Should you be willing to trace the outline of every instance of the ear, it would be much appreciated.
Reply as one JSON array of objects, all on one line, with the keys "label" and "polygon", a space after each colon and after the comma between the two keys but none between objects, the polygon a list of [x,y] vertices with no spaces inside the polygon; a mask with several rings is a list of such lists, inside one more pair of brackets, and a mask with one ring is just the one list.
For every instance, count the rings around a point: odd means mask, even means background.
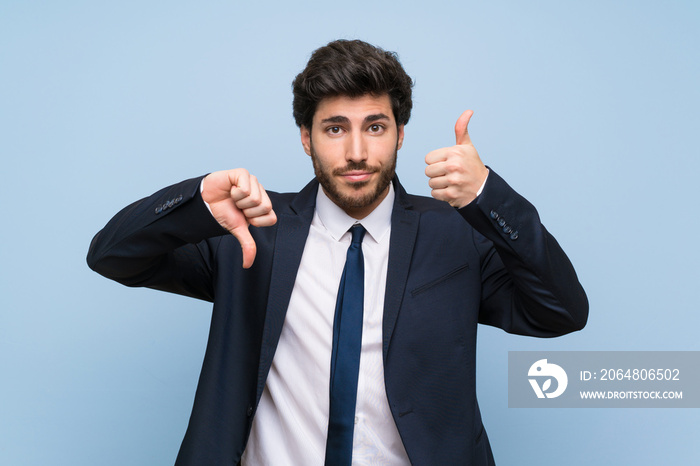
[{"label": "ear", "polygon": [[311,156],[311,135],[309,129],[302,125],[300,129],[301,142],[305,152],[307,155]]},{"label": "ear", "polygon": [[404,125],[403,124],[398,126],[398,132],[397,145],[396,150],[398,151],[402,146],[402,145],[404,138]]}]

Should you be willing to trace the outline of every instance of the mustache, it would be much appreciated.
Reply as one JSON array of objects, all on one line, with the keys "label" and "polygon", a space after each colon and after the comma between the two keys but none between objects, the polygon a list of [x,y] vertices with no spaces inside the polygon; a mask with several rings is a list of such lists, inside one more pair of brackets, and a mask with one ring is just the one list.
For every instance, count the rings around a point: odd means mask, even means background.
[{"label": "mustache", "polygon": [[367,163],[363,161],[359,162],[350,161],[345,167],[341,168],[337,168],[333,170],[333,175],[342,175],[348,172],[353,171],[363,171],[373,173],[380,171],[378,167],[370,167]]}]

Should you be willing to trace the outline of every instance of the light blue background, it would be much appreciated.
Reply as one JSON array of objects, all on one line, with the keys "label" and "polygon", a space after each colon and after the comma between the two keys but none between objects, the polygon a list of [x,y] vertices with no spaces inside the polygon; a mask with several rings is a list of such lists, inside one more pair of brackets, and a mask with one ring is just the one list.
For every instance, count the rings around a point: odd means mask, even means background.
[{"label": "light blue background", "polygon": [[498,465],[696,464],[700,455],[697,409],[521,410],[507,408],[507,350],[698,350],[699,306],[697,302],[699,247],[698,177],[700,3],[693,1],[591,1],[267,2],[122,0],[118,2],[0,0],[0,154],[2,158],[0,266],[0,465],[172,465],[187,424],[208,332],[210,305],[149,290],[127,289],[90,272],[84,259],[91,238],[119,208],[168,184],[214,170],[244,166],[256,173],[268,189],[298,191],[313,174],[291,117],[291,80],[303,68],[312,50],[336,38],[361,38],[396,52],[416,82],[414,111],[399,158],[398,173],[409,192],[428,194],[423,158],[428,151],[454,143],[453,124],[464,108],[476,110],[469,132],[484,161],[538,207],[543,222],[568,252],[590,297],[591,317],[584,332],[552,340],[527,339],[482,326],[479,339],[478,390],[483,415]]}]

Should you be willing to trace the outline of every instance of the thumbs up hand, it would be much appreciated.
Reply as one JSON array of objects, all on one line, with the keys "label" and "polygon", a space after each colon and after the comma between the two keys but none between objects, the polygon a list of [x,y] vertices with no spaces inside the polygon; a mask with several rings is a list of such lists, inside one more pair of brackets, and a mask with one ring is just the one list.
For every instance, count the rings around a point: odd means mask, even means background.
[{"label": "thumbs up hand", "polygon": [[460,208],[470,203],[476,197],[477,192],[484,182],[488,174],[488,170],[481,160],[471,141],[468,131],[468,124],[473,114],[472,110],[467,110],[460,116],[455,125],[456,145],[432,151],[426,156],[425,160],[428,166],[425,171],[426,175],[430,178],[429,185],[432,189],[431,193],[434,198],[448,202],[451,206]]},{"label": "thumbs up hand", "polygon": [[248,268],[252,266],[257,251],[255,242],[248,229],[249,225],[260,227],[275,225],[277,219],[270,200],[266,192],[255,176],[244,169],[235,169],[211,173],[204,178],[202,186],[202,198],[210,207],[212,214],[219,224],[237,238],[242,248],[243,262],[243,267]]}]

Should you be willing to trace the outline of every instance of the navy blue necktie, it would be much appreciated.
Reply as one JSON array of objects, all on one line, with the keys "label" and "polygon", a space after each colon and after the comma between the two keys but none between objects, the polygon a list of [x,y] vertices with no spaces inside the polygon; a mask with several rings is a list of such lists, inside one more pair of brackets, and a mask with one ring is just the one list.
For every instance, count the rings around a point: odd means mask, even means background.
[{"label": "navy blue necktie", "polygon": [[347,253],[346,262],[339,287],[334,320],[330,378],[330,398],[329,421],[325,462],[325,466],[334,466],[351,465],[354,423],[361,345],[364,293],[364,262],[361,243],[366,230],[358,224],[351,227],[352,241]]}]

